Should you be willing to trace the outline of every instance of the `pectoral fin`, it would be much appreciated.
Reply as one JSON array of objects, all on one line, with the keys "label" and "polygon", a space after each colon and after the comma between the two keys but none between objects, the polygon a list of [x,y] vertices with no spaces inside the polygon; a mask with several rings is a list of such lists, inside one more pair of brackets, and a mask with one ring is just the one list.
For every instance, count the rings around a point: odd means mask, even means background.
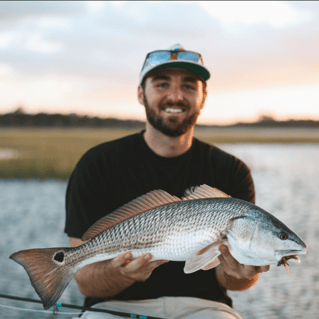
[{"label": "pectoral fin", "polygon": [[218,249],[221,244],[225,244],[226,241],[227,243],[227,239],[222,239],[224,240],[219,240],[207,246],[201,250],[197,252],[190,255],[189,256],[186,260],[184,271],[186,273],[191,273],[195,272],[200,269],[207,270],[215,267],[218,266],[219,262],[218,257],[221,253]]},{"label": "pectoral fin", "polygon": [[220,263],[219,259],[216,257],[213,261],[201,269],[203,270],[207,270],[217,267]]}]

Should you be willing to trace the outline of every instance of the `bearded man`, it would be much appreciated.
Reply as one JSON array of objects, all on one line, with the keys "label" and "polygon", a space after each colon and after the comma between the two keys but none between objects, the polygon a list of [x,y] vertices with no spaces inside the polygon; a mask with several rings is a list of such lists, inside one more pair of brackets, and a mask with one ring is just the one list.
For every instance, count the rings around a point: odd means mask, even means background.
[{"label": "bearded man", "polygon": [[[183,197],[185,191],[193,186],[205,184],[217,188],[234,197],[254,203],[255,195],[253,182],[249,168],[242,161],[214,146],[204,143],[193,137],[195,124],[207,98],[206,83],[210,76],[199,53],[185,50],[181,45],[177,44],[166,50],[151,51],[147,56],[141,71],[138,89],[138,100],[145,108],[147,120],[145,131],[99,145],[88,151],[80,160],[71,176],[68,186],[66,200],[66,222],[65,231],[70,238],[70,243],[72,247],[82,244],[81,237],[91,225],[101,218],[134,199],[155,189],[161,189],[178,197]],[[150,261],[152,257],[149,252],[133,260],[131,252],[126,252],[113,259],[85,266],[75,276],[79,289],[86,298],[85,306],[96,305],[110,310],[128,313],[136,313],[161,318],[242,318],[232,308],[232,303],[226,290],[246,290],[258,280],[260,273],[269,270],[269,266],[261,267],[241,265],[231,255],[227,247],[223,245],[220,248],[219,265],[215,268],[205,271],[201,270],[188,275],[183,272],[184,262],[169,262],[165,260]],[[100,314],[86,312],[82,318],[102,318]],[[114,318],[114,315],[103,315],[103,318]]]}]

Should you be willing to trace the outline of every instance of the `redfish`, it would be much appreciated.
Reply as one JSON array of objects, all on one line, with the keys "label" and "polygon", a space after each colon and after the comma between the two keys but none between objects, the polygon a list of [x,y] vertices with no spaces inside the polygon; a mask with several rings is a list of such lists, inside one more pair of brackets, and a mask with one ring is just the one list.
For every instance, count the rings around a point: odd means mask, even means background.
[{"label": "redfish", "polygon": [[201,269],[206,270],[216,267],[219,263],[218,257],[220,253],[218,247],[222,244],[227,245],[232,256],[240,263],[245,265],[262,266],[273,264],[287,264],[288,259],[298,259],[297,255],[306,253],[307,247],[301,238],[275,217],[257,206],[242,200],[233,198],[217,189],[203,185],[186,192],[185,197],[181,199],[162,190],[154,190],[132,201],[96,222],[84,235],[81,240],[88,241],[77,247],[38,249],[24,250],[12,254],[10,258],[22,265],[25,269],[30,278],[31,283],[41,299],[46,310],[55,304],[76,272],[85,266],[99,261],[111,259],[126,251],[131,251],[133,259],[147,252],[152,254],[152,260],[185,261],[184,273],[191,273]]}]

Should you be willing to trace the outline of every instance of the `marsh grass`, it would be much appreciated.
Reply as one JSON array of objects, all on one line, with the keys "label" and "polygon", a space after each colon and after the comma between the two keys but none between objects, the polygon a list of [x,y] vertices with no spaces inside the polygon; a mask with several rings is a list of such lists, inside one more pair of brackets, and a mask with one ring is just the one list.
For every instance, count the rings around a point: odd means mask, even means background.
[{"label": "marsh grass", "polygon": [[[67,179],[70,175],[79,159],[87,150],[96,145],[107,141],[116,139],[139,131],[139,129],[132,130],[118,129],[2,129],[0,132],[0,149],[12,149],[18,152],[19,156],[0,160],[0,178],[48,178]],[[319,130],[291,129],[248,129],[210,128],[208,129],[196,129],[195,136],[208,143],[319,143]]]},{"label": "marsh grass", "polygon": [[30,129],[26,130],[4,130],[0,131],[0,148],[13,149],[21,155],[10,159],[4,159],[0,160],[0,178],[48,178],[67,179],[70,175],[79,159],[87,150],[96,145],[103,142],[119,138],[125,135],[135,132],[134,130],[79,130]]}]

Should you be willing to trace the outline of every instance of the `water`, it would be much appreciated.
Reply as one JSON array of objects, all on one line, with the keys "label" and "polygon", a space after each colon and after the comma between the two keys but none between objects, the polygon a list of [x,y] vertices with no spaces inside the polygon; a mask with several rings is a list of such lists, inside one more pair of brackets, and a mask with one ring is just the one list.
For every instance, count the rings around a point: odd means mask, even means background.
[{"label": "water", "polygon": [[[312,319],[319,318],[319,269],[318,265],[319,235],[319,171],[317,162],[319,158],[319,145],[311,144],[292,145],[239,144],[235,145],[218,145],[223,149],[232,153],[245,161],[252,169],[257,195],[257,204],[273,214],[299,234],[309,246],[308,255],[300,256],[301,264],[290,266],[290,277],[282,267],[273,266],[268,273],[263,274],[255,286],[245,292],[228,292],[233,299],[234,307],[244,318],[262,319],[267,318],[305,318]],[[60,246],[68,246],[68,238],[63,232],[65,216],[64,209],[64,202],[66,187],[66,181],[47,180],[43,181],[33,180],[0,180],[0,281],[0,293],[38,299],[23,268],[8,258],[11,253],[23,249]],[[0,307],[1,318],[18,319],[29,317],[36,318],[53,318],[53,314],[29,313]],[[78,290],[73,279],[59,301],[63,303],[83,305],[83,297]],[[9,300],[0,298],[0,304],[42,310],[41,305]],[[64,315],[59,318],[72,318],[72,315]],[[74,313],[76,310],[62,310]]]},{"label": "water", "polygon": [[18,156],[18,152],[14,150],[10,149],[0,149],[0,160],[5,159],[10,159]]}]

